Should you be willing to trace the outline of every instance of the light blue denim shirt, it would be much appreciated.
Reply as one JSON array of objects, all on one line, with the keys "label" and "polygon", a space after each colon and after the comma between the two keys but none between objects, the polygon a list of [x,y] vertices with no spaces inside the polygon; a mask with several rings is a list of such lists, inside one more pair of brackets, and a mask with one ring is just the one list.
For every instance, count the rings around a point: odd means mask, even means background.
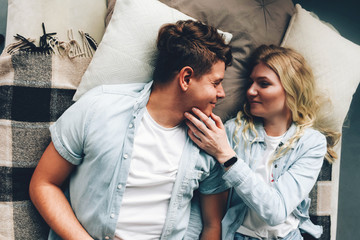
[{"label": "light blue denim shirt", "polygon": [[[309,219],[309,214],[310,200],[307,196],[315,184],[323,163],[324,156],[327,150],[326,145],[326,139],[324,135],[313,129],[306,129],[303,135],[286,154],[273,162],[273,172],[274,182],[271,187],[260,179],[255,176],[254,171],[265,150],[266,146],[264,139],[265,133],[262,123],[257,123],[255,127],[258,133],[256,140],[251,144],[256,136],[252,131],[249,135],[249,139],[245,141],[241,136],[243,128],[241,126],[235,138],[239,142],[236,152],[239,160],[224,174],[223,178],[233,187],[232,196],[229,204],[229,208],[222,222],[223,230],[223,239],[228,240],[233,240],[235,233],[243,222],[249,206],[257,212],[269,225],[274,226],[284,222],[288,216],[292,213],[300,220],[299,228],[318,238],[322,233],[322,227],[314,225]],[[234,119],[230,119],[225,125],[230,144],[234,147],[236,144],[233,137],[236,128]],[[296,127],[293,123],[279,144],[284,144],[296,132]]]},{"label": "light blue denim shirt", "polygon": [[[133,148],[134,138],[150,95],[152,82],[145,84],[140,83],[134,84],[110,85],[97,87],[86,94],[65,112],[50,128],[52,140],[56,149],[63,158],[77,166],[70,177],[68,196],[69,201],[77,218],[92,237],[96,239],[113,239],[123,196],[127,180]],[[191,203],[195,189],[204,194],[220,193],[228,188],[222,179],[223,171],[220,165],[211,157],[203,152],[187,137],[186,143],[182,154],[170,201],[165,223],[160,239],[196,239],[199,232],[192,232],[201,230],[201,223],[198,219],[198,209],[191,209]],[[188,228],[191,210],[196,210],[190,230]],[[58,239],[58,235],[51,231],[48,239]]]}]

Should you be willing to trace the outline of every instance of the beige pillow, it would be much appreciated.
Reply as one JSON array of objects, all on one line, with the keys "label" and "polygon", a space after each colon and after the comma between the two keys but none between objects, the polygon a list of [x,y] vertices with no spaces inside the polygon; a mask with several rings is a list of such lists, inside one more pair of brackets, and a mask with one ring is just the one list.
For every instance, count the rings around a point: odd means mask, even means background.
[{"label": "beige pillow", "polygon": [[[156,40],[159,28],[164,24],[181,20],[194,19],[156,0],[122,0],[116,2],[113,14],[105,32],[103,39],[82,79],[78,88],[74,96],[75,101],[79,99],[82,94],[94,87],[99,85],[108,84],[146,82],[152,80],[153,66],[154,60],[156,53]],[[223,34],[226,42],[230,42],[232,35],[229,33],[218,31]]]},{"label": "beige pillow", "polygon": [[89,34],[99,43],[101,40],[105,30],[105,17],[107,9],[106,0],[33,0],[9,0],[8,3],[7,29],[5,46],[6,46],[16,41],[14,35],[19,34],[27,38],[31,38],[36,40],[36,45],[38,45],[40,36],[43,36],[42,23],[45,23],[46,32],[51,33],[55,32],[59,40],[64,41],[68,41],[69,40],[67,32],[69,28],[73,30],[73,36],[81,45],[81,37],[77,30],[81,30]]},{"label": "beige pillow", "polygon": [[224,79],[223,85],[226,95],[224,99],[219,100],[213,112],[219,116],[224,121],[236,116],[237,112],[242,109],[245,99],[247,86],[246,85],[248,75],[247,70],[247,59],[251,52],[260,44],[274,44],[279,45],[283,37],[291,17],[294,11],[294,3],[290,0],[267,0],[263,1],[247,0],[230,0],[222,1],[220,5],[218,0],[159,0],[162,2],[188,15],[222,30],[231,32],[233,36],[231,43],[233,54],[233,65],[227,68]]},{"label": "beige pillow", "polygon": [[296,50],[303,55],[312,68],[318,86],[331,100],[333,107],[333,111],[330,117],[335,121],[333,126],[336,130],[341,131],[342,125],[349,109],[353,95],[360,81],[360,46],[346,39],[340,35],[330,27],[297,4],[295,13],[291,19],[290,23],[281,45],[286,47],[290,47]]},{"label": "beige pillow", "polygon": [[[328,103],[322,106],[322,118],[321,125],[330,129],[341,132],[342,126],[350,106],[354,92],[355,92],[360,80],[360,46],[357,45],[344,38],[330,27],[297,4],[296,11],[291,20],[289,26],[282,42],[282,46],[293,48],[302,54],[310,65],[313,70],[318,87],[331,101],[333,107],[331,109]],[[322,216],[330,215],[331,225],[327,223],[326,227],[330,227],[330,233],[331,239],[336,239],[337,214],[338,204],[338,192],[340,161],[337,161],[331,165],[330,181],[322,181],[318,182],[315,193],[316,203],[315,209],[316,213]],[[339,143],[335,149],[339,157],[341,145]],[[324,164],[325,169],[329,169],[329,165]]]}]

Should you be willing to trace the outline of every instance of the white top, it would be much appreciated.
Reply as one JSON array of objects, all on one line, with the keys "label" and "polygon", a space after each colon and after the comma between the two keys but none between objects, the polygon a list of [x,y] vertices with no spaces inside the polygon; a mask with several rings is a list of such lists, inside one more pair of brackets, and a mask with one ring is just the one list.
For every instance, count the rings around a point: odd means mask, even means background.
[{"label": "white top", "polygon": [[[249,208],[242,225],[237,231],[238,232],[244,235],[261,239],[263,238],[284,237],[289,233],[294,230],[298,227],[299,221],[292,213],[284,223],[274,226],[270,226],[253,210]],[[281,136],[274,137],[265,135],[265,139],[266,149],[263,157],[257,165],[255,173],[258,178],[271,185],[274,180],[272,174],[272,165],[270,162],[271,158],[285,133]]]},{"label": "white top", "polygon": [[186,132],[184,128],[179,126],[172,128],[164,128],[154,121],[146,110],[144,116],[134,139],[134,146],[129,175],[127,180],[126,189],[123,198],[115,234],[115,239],[130,240],[144,240],[159,239],[164,225],[169,202],[177,173],[180,158],[185,144],[186,136]]}]

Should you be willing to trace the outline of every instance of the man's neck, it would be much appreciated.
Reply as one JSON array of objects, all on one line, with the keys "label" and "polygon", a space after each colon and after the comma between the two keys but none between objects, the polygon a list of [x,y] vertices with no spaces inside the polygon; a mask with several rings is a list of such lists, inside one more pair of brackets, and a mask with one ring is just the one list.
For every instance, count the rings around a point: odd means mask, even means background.
[{"label": "man's neck", "polygon": [[178,97],[180,93],[177,92],[177,89],[170,86],[164,87],[158,87],[153,89],[150,95],[150,97],[146,107],[151,117],[160,125],[164,127],[169,128],[174,127],[180,124],[184,119],[184,112],[181,107],[183,105]]}]

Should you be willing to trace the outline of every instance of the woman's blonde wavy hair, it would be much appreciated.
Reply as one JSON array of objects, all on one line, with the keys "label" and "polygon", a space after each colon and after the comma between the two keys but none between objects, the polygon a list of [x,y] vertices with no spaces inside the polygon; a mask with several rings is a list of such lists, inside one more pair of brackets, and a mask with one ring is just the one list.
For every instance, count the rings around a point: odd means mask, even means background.
[{"label": "woman's blonde wavy hair", "polygon": [[[289,48],[280,47],[273,45],[260,45],[253,53],[250,59],[250,69],[252,69],[261,62],[275,72],[279,78],[286,93],[286,103],[292,114],[292,120],[296,126],[296,133],[282,146],[278,150],[273,159],[274,160],[280,157],[289,151],[290,147],[303,135],[305,129],[311,127],[318,130],[326,136],[327,142],[327,152],[325,157],[331,164],[338,157],[333,148],[338,142],[340,137],[340,133],[325,127],[319,120],[319,111],[324,99],[318,94],[313,74],[311,68],[306,62],[302,55]],[[254,131],[258,137],[254,123],[255,117],[251,115],[247,100],[244,105],[244,109],[237,114],[236,122],[237,126],[234,135],[236,136],[241,124],[241,119],[245,120],[242,136],[245,140],[249,138],[249,130]]]}]

